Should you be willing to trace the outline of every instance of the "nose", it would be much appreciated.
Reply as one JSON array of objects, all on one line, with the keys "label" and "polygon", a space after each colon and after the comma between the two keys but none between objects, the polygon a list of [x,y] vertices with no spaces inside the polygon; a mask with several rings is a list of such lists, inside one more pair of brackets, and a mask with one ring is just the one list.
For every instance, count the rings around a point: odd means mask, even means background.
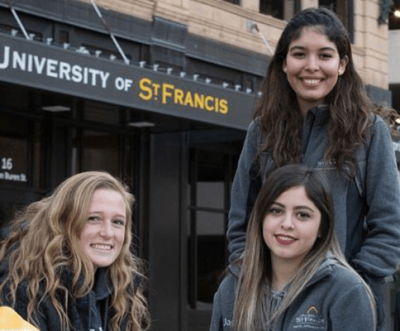
[{"label": "nose", "polygon": [[290,213],[285,213],[283,216],[282,222],[281,225],[283,229],[288,230],[292,230],[294,227],[293,219],[293,215]]},{"label": "nose", "polygon": [[113,234],[113,231],[111,221],[107,220],[108,221],[103,222],[101,226],[99,234],[104,238],[111,238]]},{"label": "nose", "polygon": [[311,55],[307,57],[306,70],[314,72],[319,70],[319,65],[318,58],[315,56]]}]

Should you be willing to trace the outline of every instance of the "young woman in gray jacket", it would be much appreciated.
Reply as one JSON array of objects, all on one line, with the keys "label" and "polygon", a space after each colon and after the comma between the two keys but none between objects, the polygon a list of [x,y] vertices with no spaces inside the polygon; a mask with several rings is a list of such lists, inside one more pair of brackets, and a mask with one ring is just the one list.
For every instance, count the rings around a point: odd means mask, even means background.
[{"label": "young woman in gray jacket", "polygon": [[361,331],[374,331],[376,326],[375,304],[372,292],[360,276],[350,267],[342,253],[336,236],[332,196],[327,182],[320,171],[301,165],[288,165],[280,168],[269,176],[259,194],[249,221],[245,250],[242,258],[230,266],[227,277],[222,282],[214,298],[212,321],[210,331],[269,331],[310,330],[340,331],[344,330]]}]

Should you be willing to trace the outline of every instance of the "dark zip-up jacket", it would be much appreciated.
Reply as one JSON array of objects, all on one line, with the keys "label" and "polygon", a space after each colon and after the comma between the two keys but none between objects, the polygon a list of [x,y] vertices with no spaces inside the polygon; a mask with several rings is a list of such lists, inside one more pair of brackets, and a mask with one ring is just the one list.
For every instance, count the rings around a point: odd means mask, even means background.
[{"label": "dark zip-up jacket", "polygon": [[[308,330],[341,331],[345,330],[358,331],[374,331],[375,327],[371,305],[363,282],[358,274],[342,265],[334,258],[327,258],[299,296],[292,304],[273,324],[269,331],[285,331]],[[240,269],[236,266],[230,266],[228,275],[222,282],[214,298],[212,319],[209,331],[233,331],[233,314],[236,286]],[[286,292],[282,291],[272,296],[271,306],[278,308]]]},{"label": "dark zip-up jacket", "polygon": [[[92,290],[86,296],[79,298],[74,298],[70,295],[68,298],[68,316],[74,331],[105,331],[109,330],[108,325],[113,315],[112,311],[109,307],[112,291],[110,282],[108,281],[106,268],[101,268],[97,270],[95,284]],[[58,331],[62,330],[60,320],[56,311],[53,305],[48,297],[43,297],[43,291],[39,291],[38,298],[39,302],[35,311],[34,318],[40,331]],[[11,306],[7,299],[7,291],[3,292],[2,305],[10,306],[23,318],[27,321],[27,308],[28,304],[27,287],[27,281],[23,281],[19,286],[17,292],[17,300],[15,306]],[[62,273],[62,282],[68,288],[72,287],[73,274],[68,269]]]}]

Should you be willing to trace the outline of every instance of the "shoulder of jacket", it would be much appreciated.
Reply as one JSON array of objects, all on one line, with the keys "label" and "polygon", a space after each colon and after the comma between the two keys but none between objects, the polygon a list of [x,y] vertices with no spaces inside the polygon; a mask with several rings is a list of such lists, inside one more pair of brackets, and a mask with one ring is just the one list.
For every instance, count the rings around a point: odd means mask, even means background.
[{"label": "shoulder of jacket", "polygon": [[257,146],[262,143],[263,138],[263,134],[259,121],[259,119],[254,119],[249,125],[248,127],[247,134],[252,137],[255,141]]},{"label": "shoulder of jacket", "polygon": [[221,302],[226,302],[224,303],[230,302],[234,299],[235,295],[235,291],[237,282],[237,278],[233,275],[229,273],[225,276],[221,282],[215,295],[216,295],[217,300]]},{"label": "shoulder of jacket", "polygon": [[353,287],[354,285],[358,285],[363,284],[363,281],[360,275],[357,274],[357,272],[349,268],[338,263],[333,265],[332,266],[332,279],[333,279],[336,286],[343,287]]},{"label": "shoulder of jacket", "polygon": [[371,131],[374,130],[381,128],[384,128],[390,131],[389,125],[388,124],[383,117],[379,114],[373,114],[375,115],[371,115],[370,126]]},{"label": "shoulder of jacket", "polygon": [[228,274],[231,274],[232,276],[239,277],[241,269],[240,262],[236,261],[235,262],[235,263],[230,264],[228,267]]},{"label": "shoulder of jacket", "polygon": [[372,116],[371,123],[370,125],[372,126],[381,125],[383,124],[387,126],[387,124],[382,116],[378,114],[376,114]]}]

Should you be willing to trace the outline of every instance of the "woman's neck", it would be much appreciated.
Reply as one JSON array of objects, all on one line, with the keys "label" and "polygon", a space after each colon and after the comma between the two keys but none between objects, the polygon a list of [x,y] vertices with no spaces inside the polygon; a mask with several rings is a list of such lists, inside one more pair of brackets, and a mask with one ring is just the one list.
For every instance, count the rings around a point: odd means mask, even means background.
[{"label": "woman's neck", "polygon": [[278,262],[272,263],[272,290],[277,291],[281,291],[286,285],[288,283],[292,280],[299,268],[299,266],[289,261],[287,263],[283,262]]}]

